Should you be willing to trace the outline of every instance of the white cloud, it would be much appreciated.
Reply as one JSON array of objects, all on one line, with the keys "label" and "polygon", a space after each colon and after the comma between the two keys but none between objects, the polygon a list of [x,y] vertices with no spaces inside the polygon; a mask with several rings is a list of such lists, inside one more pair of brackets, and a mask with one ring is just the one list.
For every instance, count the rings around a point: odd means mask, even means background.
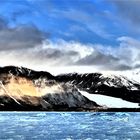
[{"label": "white cloud", "polygon": [[0,62],[1,66],[8,65],[15,65],[27,67],[39,70],[44,70],[48,71],[48,69],[52,71],[54,72],[52,73],[74,72],[91,72],[109,70],[127,70],[136,68],[140,67],[140,51],[139,47],[140,45],[140,41],[137,40],[129,37],[121,37],[117,39],[120,43],[119,46],[107,46],[100,44],[83,44],[78,42],[70,41],[68,42],[63,40],[59,40],[55,42],[49,40],[43,41],[43,43],[34,47],[30,48],[17,49],[11,50],[6,50],[0,51]]},{"label": "white cloud", "polygon": [[93,45],[89,44],[86,45],[79,42],[71,41],[67,42],[61,39],[59,40],[55,41],[57,42],[48,41],[44,41],[43,44],[43,48],[46,49],[50,48],[52,49],[56,49],[62,51],[67,51],[65,52],[71,51],[75,51],[79,53],[80,54],[80,58],[82,58],[93,53],[94,51]]}]

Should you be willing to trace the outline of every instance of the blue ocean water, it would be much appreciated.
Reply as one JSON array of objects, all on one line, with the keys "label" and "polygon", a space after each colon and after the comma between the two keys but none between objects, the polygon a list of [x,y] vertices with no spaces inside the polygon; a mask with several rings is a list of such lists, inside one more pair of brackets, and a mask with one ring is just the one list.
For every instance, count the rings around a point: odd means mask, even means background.
[{"label": "blue ocean water", "polygon": [[4,139],[5,140],[61,140],[131,140],[140,139],[140,113],[96,113],[74,112],[0,112],[0,140]]}]

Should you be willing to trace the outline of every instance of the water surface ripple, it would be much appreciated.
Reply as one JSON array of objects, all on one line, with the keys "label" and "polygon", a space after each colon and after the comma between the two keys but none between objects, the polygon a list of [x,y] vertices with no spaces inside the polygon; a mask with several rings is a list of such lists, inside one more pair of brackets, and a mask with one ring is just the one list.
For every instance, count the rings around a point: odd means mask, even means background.
[{"label": "water surface ripple", "polygon": [[71,112],[0,112],[0,140],[35,140],[131,140],[140,139],[140,113],[105,113]]}]

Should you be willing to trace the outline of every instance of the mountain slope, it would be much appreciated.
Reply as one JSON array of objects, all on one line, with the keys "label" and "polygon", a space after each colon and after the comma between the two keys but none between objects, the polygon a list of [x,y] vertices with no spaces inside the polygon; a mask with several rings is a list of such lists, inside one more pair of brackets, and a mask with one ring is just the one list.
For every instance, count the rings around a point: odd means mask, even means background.
[{"label": "mountain slope", "polygon": [[137,82],[130,80],[127,78],[123,76],[108,75],[104,75],[100,73],[81,74],[75,73],[70,73],[72,74],[67,74],[59,75],[56,77],[57,81],[62,82],[67,82],[77,86],[78,89],[85,91],[92,94],[98,94],[110,96],[120,98],[129,101],[133,102],[140,103],[140,84]]},{"label": "mountain slope", "polygon": [[80,92],[78,92],[77,88],[73,86],[70,84],[60,83],[56,82],[54,76],[47,72],[36,72],[25,68],[13,67],[8,67],[0,68],[0,110],[88,110],[95,109],[95,107],[100,107],[96,103],[83,96]]},{"label": "mountain slope", "polygon": [[[114,100],[116,97],[116,100],[121,99],[128,101],[127,103],[131,104],[136,103],[133,107],[139,107],[140,99],[140,84],[127,78],[123,76],[107,75],[99,73],[94,73],[80,74],[76,73],[66,74],[54,76],[48,72],[40,71],[36,71],[22,67],[6,66],[8,67],[1,67],[0,70],[0,110],[56,110],[54,111],[61,110],[68,110],[66,111],[75,110],[82,110],[80,111],[87,110],[104,110],[108,109],[110,111],[108,104],[112,101],[107,101],[106,105],[104,105],[105,99],[109,99]],[[100,95],[101,104],[98,104],[97,100],[95,95]],[[93,98],[89,98],[82,92],[88,92],[88,94],[93,95]],[[114,98],[107,98],[112,97]]]}]

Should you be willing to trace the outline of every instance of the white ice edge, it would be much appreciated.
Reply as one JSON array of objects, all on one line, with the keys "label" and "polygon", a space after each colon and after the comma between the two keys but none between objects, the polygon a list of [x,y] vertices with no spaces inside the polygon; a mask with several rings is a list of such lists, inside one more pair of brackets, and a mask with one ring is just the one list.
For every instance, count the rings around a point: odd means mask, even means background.
[{"label": "white ice edge", "polygon": [[102,106],[104,106],[112,108],[140,108],[139,104],[138,103],[134,103],[127,101],[123,100],[119,98],[112,97],[98,94],[90,94],[87,92],[79,90],[80,93],[84,96],[93,101]]}]

